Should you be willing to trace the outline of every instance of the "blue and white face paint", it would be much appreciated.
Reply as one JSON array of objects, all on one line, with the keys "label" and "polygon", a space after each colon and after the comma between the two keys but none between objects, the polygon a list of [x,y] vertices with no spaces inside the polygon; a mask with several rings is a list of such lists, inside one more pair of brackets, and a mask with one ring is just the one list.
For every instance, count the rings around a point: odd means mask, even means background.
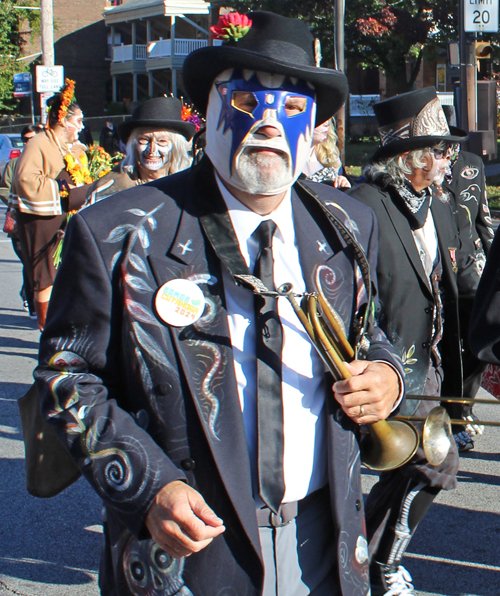
[{"label": "blue and white face paint", "polygon": [[[316,114],[315,91],[311,85],[304,81],[267,73],[244,70],[229,69],[220,74],[215,80],[210,93],[207,112],[207,142],[206,151],[221,178],[226,182],[243,191],[254,194],[273,195],[287,190],[299,176],[309,155]],[[268,135],[258,131],[267,126]]]}]

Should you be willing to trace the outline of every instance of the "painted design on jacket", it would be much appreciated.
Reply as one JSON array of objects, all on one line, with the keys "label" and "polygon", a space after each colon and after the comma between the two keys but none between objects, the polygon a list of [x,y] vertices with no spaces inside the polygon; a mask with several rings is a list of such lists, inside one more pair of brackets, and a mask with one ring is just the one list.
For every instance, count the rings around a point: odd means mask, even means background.
[{"label": "painted design on jacket", "polygon": [[462,177],[468,180],[471,180],[475,178],[479,175],[479,169],[475,167],[471,166],[466,166],[460,173],[461,177]]},{"label": "painted design on jacket", "polygon": [[[132,486],[133,472],[129,454],[142,460],[145,469],[149,469],[147,454],[140,442],[129,436],[120,437],[121,448],[101,448],[114,433],[114,423],[106,417],[101,416],[91,424],[83,422],[87,413],[97,401],[97,395],[88,403],[80,405],[83,400],[78,387],[79,380],[83,385],[89,381],[88,365],[80,355],[68,350],[56,352],[48,361],[48,365],[59,373],[48,379],[48,386],[53,400],[52,409],[47,413],[48,419],[59,417],[64,414],[68,435],[79,435],[79,445],[81,450],[83,467],[93,465],[96,461],[109,458],[105,465],[94,472],[97,489],[115,502],[127,501],[130,497],[127,490]],[[145,483],[133,489],[134,497],[146,487]],[[70,391],[64,387],[65,383],[69,385]]]},{"label": "painted design on jacket", "polygon": [[[387,338],[392,344],[397,352],[397,357],[400,358],[405,374],[405,381],[406,393],[417,395],[423,394],[428,372],[428,362],[423,362],[414,356],[418,351],[415,342],[407,349],[402,338],[396,330],[393,324],[389,324],[386,333]],[[403,405],[404,414],[413,413],[412,408],[416,409],[418,402],[413,400],[404,400]],[[382,324],[386,323],[382,318]]]},{"label": "painted design on jacket", "polygon": [[157,223],[153,215],[163,207],[163,203],[148,212],[138,208],[132,208],[125,211],[132,214],[140,218],[139,222],[135,225],[131,223],[122,224],[114,228],[110,232],[104,242],[109,243],[116,243],[124,240],[126,236],[129,236],[128,253],[130,253],[138,239],[145,250],[150,246],[150,240],[146,225],[153,231],[157,228]]},{"label": "painted design on jacket", "polygon": [[[220,403],[214,391],[216,380],[221,377],[223,373],[224,363],[221,350],[217,344],[206,340],[197,339],[197,333],[207,332],[210,328],[215,319],[219,309],[213,297],[204,292],[206,301],[204,315],[193,325],[194,330],[188,332],[188,344],[199,349],[197,355],[200,365],[194,377],[199,384],[203,400],[201,404],[209,431],[215,440],[220,441],[216,428],[217,421],[220,410]],[[212,285],[218,284],[218,278],[209,274],[191,274],[187,279],[199,285],[203,284]]]},{"label": "painted design on jacket", "polygon": [[315,270],[313,281],[315,291],[319,292],[323,297],[331,306],[336,312],[337,318],[345,334],[345,321],[348,315],[344,311],[343,304],[339,304],[339,298],[343,295],[342,288],[345,279],[339,277],[338,273],[326,265],[318,265]]},{"label": "painted design on jacket", "polygon": [[404,368],[405,374],[409,374],[413,372],[411,366],[417,363],[418,359],[413,357],[415,353],[416,348],[414,343],[407,351],[403,346],[402,353],[402,361]]},{"label": "painted design on jacket", "polygon": [[[477,184],[470,184],[467,188],[461,191],[459,197],[460,201],[466,203],[473,200],[479,209],[481,190]],[[476,232],[474,223],[472,213],[468,206],[459,202],[458,206],[466,212],[469,229],[469,238],[473,238],[476,236]],[[486,201],[483,205],[483,211],[489,214],[489,209]],[[492,221],[485,217],[486,223],[490,223]],[[473,168],[468,168],[470,169],[462,171],[461,175],[466,172]],[[477,174],[470,176],[468,179],[475,178]],[[484,205],[486,205],[486,209],[484,209]],[[476,167],[476,172],[478,172]]]},{"label": "painted design on jacket", "polygon": [[[207,292],[204,292],[205,298],[205,308],[202,316],[193,326],[199,331],[206,330],[214,320],[217,312],[217,306],[213,298],[208,295]],[[215,276],[208,274],[192,274],[186,279],[198,285],[206,284],[212,286],[218,283],[218,280]]]},{"label": "painted design on jacket", "polygon": [[340,211],[344,215],[345,219],[343,223],[355,237],[357,240],[357,236],[360,232],[359,227],[355,220],[351,218],[348,212],[338,204],[334,202],[326,202],[325,205],[334,207]]},{"label": "painted design on jacket", "polygon": [[[60,372],[60,374],[55,375],[49,380],[48,385],[53,400],[52,409],[47,412],[48,418],[56,418],[65,411],[74,421],[67,423],[67,430],[69,434],[82,434],[85,430],[85,424],[81,421],[85,418],[86,405],[78,407],[80,400],[80,396],[75,385],[75,377],[79,377],[81,373],[86,373],[88,369],[87,364],[83,358],[77,354],[68,350],[64,350],[56,353],[48,360],[48,365],[53,369]],[[71,390],[69,396],[62,397],[68,393],[61,391],[62,385],[67,384],[65,381],[69,381]]]},{"label": "painted design on jacket", "polygon": [[352,536],[346,531],[342,531],[339,540],[339,571],[345,582],[351,585],[352,589],[348,592],[354,596],[368,596],[370,592],[368,568],[364,554],[363,542],[364,536],[357,535],[354,543],[354,536]]},{"label": "painted design on jacket", "polygon": [[193,339],[189,339],[188,344],[201,350],[196,354],[199,359],[200,369],[192,374],[196,377],[199,374],[203,375],[201,368],[205,368],[206,372],[201,380],[196,379],[200,385],[201,393],[203,400],[202,405],[205,412],[207,425],[210,432],[214,439],[220,440],[216,430],[216,424],[220,408],[220,404],[219,400],[213,391],[213,386],[215,379],[219,377],[223,366],[222,354],[220,348],[215,344],[208,341]]},{"label": "painted design on jacket", "polygon": [[132,535],[124,548],[123,559],[123,569],[130,592],[134,596],[193,596],[191,591],[187,588],[182,577],[185,563],[185,558],[174,559],[164,551],[152,540],[145,540],[139,541]]}]

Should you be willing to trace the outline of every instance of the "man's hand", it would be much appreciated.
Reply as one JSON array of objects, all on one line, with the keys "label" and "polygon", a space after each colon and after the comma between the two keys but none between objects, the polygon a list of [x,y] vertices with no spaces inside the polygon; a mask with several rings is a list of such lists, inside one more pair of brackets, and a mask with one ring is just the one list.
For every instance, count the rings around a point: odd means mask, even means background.
[{"label": "man's hand", "polygon": [[348,379],[336,382],[333,386],[335,397],[345,413],[359,424],[366,424],[376,422],[387,418],[393,409],[400,394],[399,377],[393,368],[387,364],[379,362],[373,362],[362,360],[355,360],[349,364],[345,364],[353,376]]},{"label": "man's hand", "polygon": [[200,551],[211,543],[213,538],[223,533],[225,529],[223,522],[207,505],[200,493],[181,481],[174,481],[164,486],[158,494],[150,508],[146,518],[146,525],[154,541],[166,552],[174,558],[181,558]]}]

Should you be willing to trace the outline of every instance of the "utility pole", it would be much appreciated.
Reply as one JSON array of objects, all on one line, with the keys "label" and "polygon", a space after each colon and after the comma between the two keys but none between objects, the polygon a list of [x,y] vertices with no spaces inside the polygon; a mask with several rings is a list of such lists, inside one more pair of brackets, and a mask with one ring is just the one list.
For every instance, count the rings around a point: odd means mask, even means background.
[{"label": "utility pole", "polygon": [[41,30],[42,52],[42,65],[47,66],[54,66],[55,62],[54,53],[53,15],[53,0],[41,0],[40,4],[41,8]]},{"label": "utility pole", "polygon": [[[335,30],[334,34],[335,42],[335,69],[344,72],[344,35],[345,13],[345,0],[335,0],[334,9]],[[345,126],[346,110],[344,104],[336,115],[336,131],[338,139],[338,146],[342,163],[345,164]]]},{"label": "utility pole", "polygon": [[[40,0],[41,14],[41,31],[42,53],[42,65],[47,67],[54,66],[55,62],[54,51],[53,14],[53,0]],[[41,122],[45,125],[47,121],[46,101],[53,93],[41,93],[40,96]]]},{"label": "utility pole", "polygon": [[476,98],[477,76],[474,49],[474,43],[471,43],[470,36],[465,30],[465,0],[459,0],[459,44],[460,66],[460,127],[468,131],[475,131],[477,128],[477,103]]}]

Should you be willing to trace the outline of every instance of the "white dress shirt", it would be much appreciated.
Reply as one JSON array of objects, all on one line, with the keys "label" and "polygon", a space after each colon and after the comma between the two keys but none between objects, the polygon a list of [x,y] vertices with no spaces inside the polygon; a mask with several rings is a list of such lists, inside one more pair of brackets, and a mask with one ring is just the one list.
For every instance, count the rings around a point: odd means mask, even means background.
[{"label": "white dress shirt", "polygon": [[413,237],[423,266],[426,273],[429,278],[435,265],[436,265],[439,257],[438,248],[438,238],[432,213],[429,207],[425,222],[421,229],[413,230]]},{"label": "white dress shirt", "polygon": [[[282,391],[284,423],[284,474],[285,486],[284,503],[299,500],[327,484],[327,464],[324,366],[288,300],[284,298],[278,298],[278,310],[283,330],[282,365]],[[243,414],[250,459],[256,507],[264,505],[258,494],[257,471],[257,404],[254,294],[249,290],[236,286],[229,274],[225,271],[223,276],[231,342],[233,348],[234,366],[240,404]],[[272,219],[277,225],[273,240],[274,278],[276,287],[291,281],[297,294],[306,290],[301,268],[295,238],[290,190],[277,208],[269,215],[261,216],[248,208],[236,199],[218,180],[239,245],[240,251],[249,268],[253,272],[258,251],[257,241],[251,236],[263,220]]]}]

